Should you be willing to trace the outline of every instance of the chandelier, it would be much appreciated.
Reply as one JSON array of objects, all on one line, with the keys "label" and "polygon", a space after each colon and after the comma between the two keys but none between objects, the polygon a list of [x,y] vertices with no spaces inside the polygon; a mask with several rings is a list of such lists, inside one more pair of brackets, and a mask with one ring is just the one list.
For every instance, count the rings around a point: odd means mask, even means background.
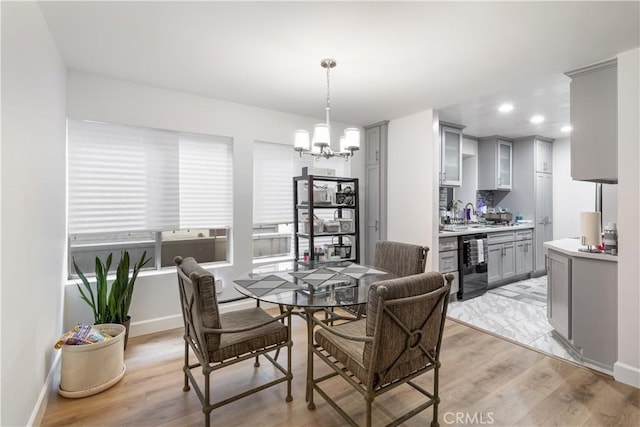
[{"label": "chandelier", "polygon": [[295,134],[294,149],[302,155],[305,154],[317,157],[330,158],[335,156],[347,158],[360,148],[360,130],[357,128],[349,128],[345,129],[344,134],[340,139],[340,152],[333,151],[330,146],[330,135],[331,131],[330,122],[330,69],[338,65],[334,59],[325,59],[321,61],[321,66],[326,69],[327,82],[326,113],[326,122],[314,125],[313,136],[310,140],[310,133],[306,130],[297,130]]}]

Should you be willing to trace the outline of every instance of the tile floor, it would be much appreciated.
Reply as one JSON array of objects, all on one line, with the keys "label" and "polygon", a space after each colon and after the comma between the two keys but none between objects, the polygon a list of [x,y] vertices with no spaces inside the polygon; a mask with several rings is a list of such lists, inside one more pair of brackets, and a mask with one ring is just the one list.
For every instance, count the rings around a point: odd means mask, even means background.
[{"label": "tile floor", "polygon": [[580,364],[551,334],[553,328],[547,321],[546,309],[547,285],[547,277],[543,276],[512,283],[490,290],[483,295],[466,301],[457,301],[449,303],[448,316],[545,352]]}]

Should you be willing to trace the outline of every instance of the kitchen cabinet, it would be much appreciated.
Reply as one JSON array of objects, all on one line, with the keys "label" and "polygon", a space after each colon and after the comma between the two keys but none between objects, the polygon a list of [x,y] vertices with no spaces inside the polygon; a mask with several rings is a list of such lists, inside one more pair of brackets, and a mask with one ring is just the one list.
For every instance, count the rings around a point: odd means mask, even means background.
[{"label": "kitchen cabinet", "polygon": [[544,242],[553,240],[553,208],[552,139],[534,135],[513,140],[513,184],[517,191],[510,192],[501,202],[501,206],[516,214],[520,214],[526,220],[530,220],[534,224],[533,245],[533,273],[537,275],[545,274],[545,253]]},{"label": "kitchen cabinet", "polygon": [[489,137],[478,139],[478,190],[498,190],[509,191],[513,188],[512,172],[513,168],[512,141],[502,137]]},{"label": "kitchen cabinet", "polygon": [[578,239],[564,239],[546,243],[548,250],[548,320],[561,340],[574,356],[583,361],[585,365],[601,370],[611,374],[617,358],[618,300],[617,289],[617,256],[597,253],[578,252],[579,243]]},{"label": "kitchen cabinet", "polygon": [[527,275],[533,271],[533,256],[532,231],[527,231],[525,232],[516,232],[515,243],[515,275],[520,276]]},{"label": "kitchen cabinet", "polygon": [[[311,258],[315,248],[329,246],[335,248],[335,255],[343,259],[358,263],[360,259],[359,195],[358,178],[347,178],[323,176],[317,176],[308,174],[293,178],[294,200],[294,252],[296,260],[302,261],[301,248],[308,248]],[[326,218],[332,222],[330,227],[328,221],[320,221],[316,224],[315,217]],[[324,263],[332,260],[324,258]]]},{"label": "kitchen cabinet", "polygon": [[572,127],[571,138],[571,177],[575,180],[609,183],[617,183],[617,60],[615,59],[586,67],[566,73],[571,79],[570,88],[570,118]]},{"label": "kitchen cabinet", "polygon": [[547,264],[548,285],[547,294],[547,313],[548,321],[557,333],[563,338],[569,342],[572,338],[571,329],[571,303],[572,289],[571,266],[571,257],[555,251],[548,251]]},{"label": "kitchen cabinet", "polygon": [[448,273],[453,274],[454,278],[449,295],[454,295],[458,292],[459,288],[458,254],[458,237],[441,237],[439,240],[439,273],[446,274]]},{"label": "kitchen cabinet", "polygon": [[364,141],[366,156],[365,175],[366,179],[365,186],[366,195],[365,226],[364,230],[365,236],[365,264],[373,265],[376,243],[380,240],[387,240],[387,160],[388,120],[364,127]]},{"label": "kitchen cabinet", "polygon": [[536,181],[534,189],[535,199],[535,246],[535,270],[538,271],[544,270],[544,254],[545,256],[544,242],[553,240],[553,223],[552,218],[553,196],[553,186],[552,175],[544,173],[536,173]]},{"label": "kitchen cabinet", "polygon": [[440,157],[440,186],[447,187],[460,187],[462,184],[462,144],[463,138],[462,131],[464,127],[456,124],[441,121],[440,124]]},{"label": "kitchen cabinet", "polygon": [[488,242],[488,267],[487,265],[488,275],[487,279],[489,285],[495,284],[502,281],[515,277],[515,253],[514,232],[498,233],[489,234],[487,238]]},{"label": "kitchen cabinet", "polygon": [[548,173],[552,173],[552,142],[546,138],[536,137],[535,140],[535,152],[536,172]]}]

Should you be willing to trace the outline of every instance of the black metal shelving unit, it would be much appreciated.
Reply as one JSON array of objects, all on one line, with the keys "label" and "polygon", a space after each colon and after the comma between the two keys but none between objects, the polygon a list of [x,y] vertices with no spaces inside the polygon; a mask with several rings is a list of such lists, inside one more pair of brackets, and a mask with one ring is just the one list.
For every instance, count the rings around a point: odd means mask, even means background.
[{"label": "black metal shelving unit", "polygon": [[[293,177],[294,211],[294,239],[295,259],[300,262],[304,262],[300,249],[300,239],[307,239],[311,257],[316,238],[325,237],[337,238],[337,243],[341,246],[345,243],[344,238],[348,236],[352,246],[351,257],[340,260],[360,263],[360,234],[359,211],[359,195],[358,178],[350,178],[310,175]],[[346,210],[353,210],[353,232],[315,232],[313,224],[315,210],[332,210],[337,211],[337,219],[343,218]],[[314,199],[314,186],[319,184],[334,186],[337,194],[343,192],[347,186],[352,188],[352,204],[342,203],[317,203]],[[302,220],[301,215],[305,211],[309,220],[307,232],[301,232],[299,227]],[[303,182],[307,184],[307,203],[301,203],[300,192],[305,190]],[[336,260],[325,260],[327,264]],[[318,261],[312,261],[316,266]]]}]

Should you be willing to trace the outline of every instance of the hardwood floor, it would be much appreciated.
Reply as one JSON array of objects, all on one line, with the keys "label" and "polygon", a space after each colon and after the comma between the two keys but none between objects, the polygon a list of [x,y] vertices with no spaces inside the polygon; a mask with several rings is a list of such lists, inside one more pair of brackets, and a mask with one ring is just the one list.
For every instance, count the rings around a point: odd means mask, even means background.
[{"label": "hardwood floor", "polygon": [[[439,421],[441,425],[548,426],[640,426],[640,390],[614,381],[607,376],[535,351],[448,319],[441,353],[440,390],[441,400]],[[103,393],[82,399],[66,399],[59,396],[56,389],[51,390],[48,407],[43,420],[42,426],[200,426],[204,420],[195,392],[182,392],[183,375],[181,370],[183,353],[182,330],[173,330],[130,339],[125,358],[127,371],[120,383]],[[212,426],[344,426],[344,421],[319,395],[315,395],[316,409],[309,412],[304,401],[304,384],[306,364],[306,329],[303,319],[294,316],[293,383],[293,402],[285,403],[286,385],[282,384],[213,411]],[[267,362],[257,369],[248,361],[218,372],[217,380],[212,375],[212,393],[214,400],[232,394],[251,384],[257,384],[273,375],[273,368]],[[374,425],[384,425],[409,405],[416,402],[420,395],[408,386],[403,386],[382,396],[374,402]],[[328,388],[339,400],[344,409],[364,424],[364,400],[339,377]],[[429,408],[405,424],[422,427],[431,422],[432,412]],[[425,375],[418,382],[431,385],[431,375]],[[315,368],[325,370],[324,366],[318,361]]]}]

